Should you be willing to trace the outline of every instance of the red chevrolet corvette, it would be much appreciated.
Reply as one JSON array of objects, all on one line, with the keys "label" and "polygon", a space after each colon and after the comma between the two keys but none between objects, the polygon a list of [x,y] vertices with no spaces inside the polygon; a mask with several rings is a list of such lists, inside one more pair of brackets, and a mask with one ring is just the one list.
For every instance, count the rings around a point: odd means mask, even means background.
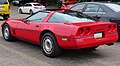
[{"label": "red chevrolet corvette", "polygon": [[49,57],[55,57],[59,55],[62,51],[62,49],[79,49],[83,48],[94,49],[99,46],[102,45],[111,45],[115,43],[113,42],[116,42],[118,38],[117,27],[117,25],[113,23],[108,22],[104,22],[97,20],[91,18],[86,15],[79,12],[63,12],[63,13],[51,11],[46,11],[44,12],[37,12],[37,13],[30,16],[24,19],[10,19],[3,22],[2,27],[2,32],[3,36],[6,41],[11,41],[15,39],[13,38],[17,38],[25,40],[36,43],[36,44],[40,44],[40,45],[42,48],[44,54]]}]

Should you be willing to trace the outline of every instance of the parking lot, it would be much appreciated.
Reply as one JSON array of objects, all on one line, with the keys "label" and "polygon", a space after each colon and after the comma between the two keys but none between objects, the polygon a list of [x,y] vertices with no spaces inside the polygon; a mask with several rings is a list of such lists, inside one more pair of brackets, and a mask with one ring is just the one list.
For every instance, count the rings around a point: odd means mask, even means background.
[{"label": "parking lot", "polygon": [[[54,58],[49,58],[43,55],[42,51],[40,47],[40,46],[35,45],[30,43],[19,40],[13,41],[15,42],[6,42],[0,34],[0,66],[120,66],[120,43],[118,42],[114,43],[116,44],[112,46],[101,46],[96,49],[98,50],[92,51],[72,51],[74,50],[68,51],[64,51],[61,56]],[[11,16],[10,14],[11,18],[10,19],[20,18],[24,18],[30,15],[26,14],[19,14],[17,11],[18,7],[16,6],[11,6]],[[0,25],[3,21],[2,18],[0,18]]]}]

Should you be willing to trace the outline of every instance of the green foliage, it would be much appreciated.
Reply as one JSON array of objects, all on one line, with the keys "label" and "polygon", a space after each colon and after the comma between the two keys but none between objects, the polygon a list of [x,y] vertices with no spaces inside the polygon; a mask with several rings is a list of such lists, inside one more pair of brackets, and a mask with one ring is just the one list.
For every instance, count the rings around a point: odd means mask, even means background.
[{"label": "green foliage", "polygon": [[12,3],[12,1],[14,0],[8,0],[11,5]]}]

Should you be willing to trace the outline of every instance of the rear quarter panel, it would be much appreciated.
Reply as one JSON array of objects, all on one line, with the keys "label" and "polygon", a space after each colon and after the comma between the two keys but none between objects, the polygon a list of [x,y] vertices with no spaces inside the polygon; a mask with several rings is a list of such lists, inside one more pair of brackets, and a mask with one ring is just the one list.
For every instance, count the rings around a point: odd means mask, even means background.
[{"label": "rear quarter panel", "polygon": [[48,30],[52,31],[55,35],[64,36],[71,36],[71,34],[75,27],[74,25],[68,25],[61,23],[43,23],[42,28],[41,26],[42,32],[44,30]]},{"label": "rear quarter panel", "polygon": [[64,45],[62,45],[66,43],[63,43],[62,38],[66,37],[64,38],[68,37],[72,37],[70,38],[74,37],[73,32],[74,30],[74,35],[77,30],[76,28],[78,28],[76,26],[72,25],[68,25],[61,23],[63,24],[59,23],[44,23],[44,25],[42,25],[41,29],[43,30],[41,31],[48,30],[49,30],[54,34],[59,46],[62,48]]}]

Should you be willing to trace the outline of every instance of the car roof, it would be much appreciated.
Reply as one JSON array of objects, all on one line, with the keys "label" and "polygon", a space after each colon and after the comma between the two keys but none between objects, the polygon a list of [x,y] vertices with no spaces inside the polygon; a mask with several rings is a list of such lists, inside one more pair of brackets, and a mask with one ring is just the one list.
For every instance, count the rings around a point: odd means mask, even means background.
[{"label": "car roof", "polygon": [[[57,10],[51,11],[48,10],[44,11],[37,11],[39,12],[48,13],[54,12],[52,13],[60,12],[58,13],[65,12],[78,12],[73,10],[61,9]],[[83,12],[79,12],[80,13],[81,13]],[[37,13],[37,12],[36,12],[36,13]]]},{"label": "car roof", "polygon": [[36,2],[32,2],[30,3],[25,3],[28,4],[41,4]]},{"label": "car roof", "polygon": [[76,3],[79,4],[83,3],[88,4],[97,4],[101,5],[108,4],[113,4],[115,3],[107,2],[108,3],[104,2],[106,3],[102,2],[82,2],[80,3]]}]

